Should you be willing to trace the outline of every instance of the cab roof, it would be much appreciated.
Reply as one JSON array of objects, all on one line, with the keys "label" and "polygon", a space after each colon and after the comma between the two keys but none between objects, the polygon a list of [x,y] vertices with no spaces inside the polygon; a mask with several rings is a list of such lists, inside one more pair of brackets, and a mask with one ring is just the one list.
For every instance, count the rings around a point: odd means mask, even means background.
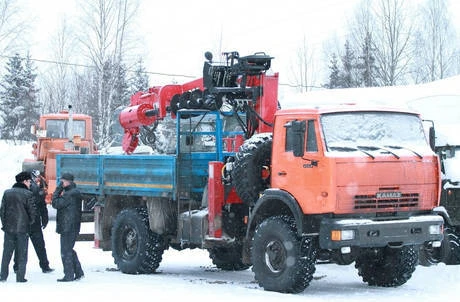
[{"label": "cab roof", "polygon": [[419,115],[419,113],[406,108],[396,107],[373,106],[365,105],[361,105],[350,103],[343,103],[345,104],[325,105],[320,105],[300,107],[298,108],[281,109],[276,112],[276,116],[283,115],[294,115],[303,114],[320,115],[330,113],[353,112],[388,112],[405,113],[410,114]]}]

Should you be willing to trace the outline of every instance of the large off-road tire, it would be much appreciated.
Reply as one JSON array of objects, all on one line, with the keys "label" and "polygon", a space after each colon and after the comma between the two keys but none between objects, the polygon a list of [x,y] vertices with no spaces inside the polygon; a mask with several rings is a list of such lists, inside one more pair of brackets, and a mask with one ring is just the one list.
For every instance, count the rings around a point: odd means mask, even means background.
[{"label": "large off-road tire", "polygon": [[254,205],[262,191],[268,188],[270,180],[269,171],[271,161],[272,133],[261,133],[253,136],[244,142],[235,156],[235,163],[232,172],[232,182],[238,195],[245,204],[250,206]]},{"label": "large off-road tire", "polygon": [[441,251],[446,248],[445,244],[443,239],[443,242],[441,246],[442,247],[433,247],[430,241],[423,244],[420,246],[419,257],[419,265],[427,267],[431,266],[436,265],[441,262],[442,262],[442,254],[445,252]]},{"label": "large off-road tire", "polygon": [[368,249],[362,252],[356,259],[355,266],[358,270],[358,274],[362,277],[363,281],[372,286],[391,287],[397,287],[407,282],[411,277],[418,263],[418,250],[413,246],[404,246],[400,248],[394,248],[386,247],[378,249]]},{"label": "large off-road tire", "polygon": [[146,208],[132,208],[122,210],[117,216],[112,228],[112,254],[115,263],[123,273],[132,274],[146,274],[155,272],[161,262],[164,249],[164,245],[161,236],[156,234],[149,229],[148,216]]},{"label": "large off-road tire", "polygon": [[435,265],[442,262],[448,265],[455,265],[460,264],[460,234],[456,233],[454,228],[449,227],[445,227],[443,235],[444,235],[442,242],[440,247],[433,247],[431,243],[426,243],[420,247],[419,260],[419,264],[423,266],[430,266]]},{"label": "large off-road tire", "polygon": [[242,244],[236,244],[230,247],[214,247],[208,249],[209,255],[213,263],[217,268],[228,271],[239,271],[248,269],[251,266],[242,262]]},{"label": "large off-road tire", "polygon": [[[445,238],[448,242],[448,246],[447,251],[444,256],[442,260],[445,264],[450,265],[456,265],[460,264],[460,234],[458,229],[454,228],[446,227],[444,233]],[[442,245],[443,243],[444,245],[444,239],[443,241]]]},{"label": "large off-road tire", "polygon": [[256,229],[252,243],[251,256],[255,278],[259,285],[268,291],[273,291],[285,293],[298,293],[303,291],[309,284],[313,277],[315,271],[316,251],[310,238],[299,238],[296,231],[295,225],[293,220],[282,216],[276,216],[265,219]]},{"label": "large off-road tire", "polygon": [[433,247],[431,242],[426,242],[420,246],[419,257],[419,264],[426,267],[434,265],[443,262],[443,259],[445,259],[447,254],[449,254],[449,245],[448,232],[447,227],[444,231],[444,237],[441,243],[441,247]]}]

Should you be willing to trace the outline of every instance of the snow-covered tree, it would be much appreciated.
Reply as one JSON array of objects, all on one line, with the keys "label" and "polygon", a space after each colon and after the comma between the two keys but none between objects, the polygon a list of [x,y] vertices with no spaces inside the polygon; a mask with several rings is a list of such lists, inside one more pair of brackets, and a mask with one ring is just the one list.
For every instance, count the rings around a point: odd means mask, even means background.
[{"label": "snow-covered tree", "polygon": [[341,57],[341,66],[338,65],[338,59],[336,53],[332,54],[330,63],[329,67],[330,71],[329,79],[329,83],[324,86],[330,89],[339,88],[347,88],[358,87],[360,86],[359,73],[358,67],[357,60],[355,56],[354,51],[351,47],[349,42],[347,40],[345,44],[344,54]]},{"label": "snow-covered tree", "polygon": [[129,80],[129,90],[131,95],[137,92],[142,91],[147,91],[149,87],[149,79],[144,66],[142,58],[141,60],[140,58],[137,62],[133,75]]},{"label": "snow-covered tree", "polygon": [[12,141],[33,139],[30,129],[31,125],[37,122],[39,115],[39,105],[37,99],[37,90],[35,86],[35,77],[36,79],[35,69],[28,54],[26,58],[22,58],[19,54],[10,58],[6,65],[6,72],[1,83],[2,89],[0,93],[1,101],[0,120],[2,125],[0,134],[2,139],[7,139]]},{"label": "snow-covered tree", "polygon": [[410,43],[413,33],[413,19],[410,13],[410,5],[409,1],[395,0],[379,0],[374,8],[373,13],[373,19],[376,24],[372,33],[373,41],[375,46],[376,64],[378,66],[379,78],[383,86],[392,86],[405,83],[409,70],[409,64],[412,58]]},{"label": "snow-covered tree", "polygon": [[374,78],[377,82],[378,86],[391,86],[405,83],[408,77],[409,71],[409,65],[413,57],[411,46],[411,42],[413,35],[414,16],[412,12],[413,4],[411,1],[396,0],[361,0],[356,8],[356,11],[350,21],[350,33],[353,49],[362,48],[363,43],[371,43],[372,49],[372,56],[377,67],[374,71],[379,75]]},{"label": "snow-covered tree", "polygon": [[[119,77],[125,71],[121,70],[128,52],[129,46],[128,39],[129,33],[135,19],[138,6],[138,2],[125,0],[116,1],[110,0],[87,0],[82,2],[81,6],[82,12],[82,34],[79,39],[83,46],[84,52],[94,69],[94,78],[93,87],[97,90],[92,90],[93,98],[87,101],[93,110],[91,110],[94,121],[94,137],[99,148],[107,147],[111,142],[109,135],[112,122],[113,111],[121,104],[116,102],[119,98]],[[114,76],[111,79],[108,75]]]},{"label": "snow-covered tree", "polygon": [[307,37],[304,35],[302,43],[298,49],[296,55],[295,60],[291,66],[292,71],[289,75],[293,77],[294,86],[296,86],[299,92],[306,92],[312,89],[314,85],[316,76],[314,61],[314,50],[308,42]]},{"label": "snow-covered tree", "polygon": [[25,17],[25,10],[21,1],[15,0],[0,0],[0,54],[4,55],[6,53],[13,53],[20,50],[25,44],[27,35],[31,26],[31,23],[29,19]]},{"label": "snow-covered tree", "polygon": [[79,72],[85,72],[81,69],[68,63],[77,64],[79,58],[75,55],[76,47],[76,37],[70,16],[63,14],[60,18],[59,25],[56,31],[50,37],[49,42],[51,53],[51,57],[55,64],[48,64],[45,70],[42,69],[39,79],[41,88],[40,101],[42,104],[42,113],[47,113],[58,112],[64,109],[69,105],[73,106],[75,113],[78,106],[76,95],[80,94],[82,91],[74,91],[74,84],[75,78]]},{"label": "snow-covered tree", "polygon": [[330,64],[329,67],[330,71],[329,78],[329,83],[325,84],[324,87],[331,89],[340,88],[340,71],[338,65],[338,60],[337,56],[334,52],[331,56]]},{"label": "snow-covered tree", "polygon": [[343,67],[342,71],[341,80],[341,88],[347,88],[357,87],[359,86],[357,77],[356,72],[356,58],[353,50],[350,45],[349,41],[347,40],[344,46],[345,48],[344,54],[341,58]]},{"label": "snow-covered tree", "polygon": [[[111,145],[113,139],[110,129],[113,123],[118,123],[118,119],[113,114],[119,107],[128,105],[130,96],[126,67],[123,65],[119,66],[115,63],[111,61],[106,61],[103,68],[102,83],[100,80],[98,73],[94,70],[90,75],[91,79],[86,88],[88,91],[81,101],[83,102],[81,112],[91,115],[93,118],[93,124],[95,128],[94,136],[101,146],[107,147]],[[99,98],[107,100],[105,110],[99,110],[97,101]],[[100,127],[108,127],[109,129],[100,130]],[[105,133],[103,137],[99,136],[101,132]],[[100,90],[101,95],[97,94]],[[103,86],[99,87],[101,82]],[[93,113],[98,112],[98,114]]]},{"label": "snow-covered tree", "polygon": [[455,60],[458,55],[458,41],[456,38],[455,26],[453,26],[451,16],[448,10],[448,3],[443,0],[426,0],[424,5],[420,7],[421,12],[419,20],[420,24],[414,35],[415,38],[413,42],[414,53],[413,60],[413,78],[416,83],[433,81],[445,78],[456,74],[456,65]]},{"label": "snow-covered tree", "polygon": [[372,41],[372,37],[370,31],[366,35],[362,48],[361,54],[358,58],[358,63],[357,68],[359,69],[361,86],[368,87],[374,87],[378,86],[377,75],[378,77],[377,67],[375,63],[375,57],[374,52],[375,50]]}]

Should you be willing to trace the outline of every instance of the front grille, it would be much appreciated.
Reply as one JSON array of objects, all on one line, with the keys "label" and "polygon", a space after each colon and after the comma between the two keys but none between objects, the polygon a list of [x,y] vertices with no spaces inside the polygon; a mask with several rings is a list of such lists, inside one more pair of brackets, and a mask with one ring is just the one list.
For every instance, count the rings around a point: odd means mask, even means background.
[{"label": "front grille", "polygon": [[376,198],[376,194],[364,195],[355,195],[355,199],[354,201],[355,205],[355,209],[374,209],[397,208],[404,208],[417,207],[419,200],[419,193],[403,193],[400,197],[396,198]]}]

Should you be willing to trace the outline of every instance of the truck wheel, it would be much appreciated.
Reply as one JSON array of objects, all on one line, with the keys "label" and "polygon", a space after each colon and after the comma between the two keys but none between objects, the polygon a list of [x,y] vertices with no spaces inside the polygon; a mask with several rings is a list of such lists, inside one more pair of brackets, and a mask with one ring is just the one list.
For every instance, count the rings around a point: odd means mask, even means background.
[{"label": "truck wheel", "polygon": [[287,219],[281,216],[276,216],[265,219],[257,228],[252,242],[251,259],[256,280],[260,286],[269,291],[275,291],[285,293],[298,293],[303,291],[309,284],[313,277],[315,271],[316,253],[310,238],[299,238],[297,235],[295,225],[292,219]]},{"label": "truck wheel", "polygon": [[372,286],[391,287],[397,287],[407,282],[411,277],[415,269],[418,262],[418,252],[414,246],[405,246],[401,248],[392,248],[388,247],[377,249],[369,249],[361,253],[356,259],[355,266],[358,270],[358,274],[362,277],[363,281]]},{"label": "truck wheel", "polygon": [[[446,264],[449,265],[455,265],[460,264],[460,235],[457,231],[456,233],[454,228],[445,227],[444,236],[448,244],[447,245],[447,250],[442,261]],[[443,239],[442,245],[444,245],[444,241]]]},{"label": "truck wheel", "polygon": [[230,247],[214,247],[208,249],[209,255],[213,263],[217,268],[228,271],[240,271],[248,269],[251,266],[242,262],[242,244],[236,244]]},{"label": "truck wheel", "polygon": [[164,246],[160,236],[156,234],[149,229],[148,216],[146,208],[132,208],[122,210],[117,216],[112,228],[112,254],[115,263],[123,273],[132,274],[146,274],[155,272],[159,265],[162,259],[162,255],[164,251]]},{"label": "truck wheel", "polygon": [[419,260],[419,264],[423,266],[431,266],[443,262],[448,265],[453,265],[460,264],[460,239],[458,234],[456,234],[454,229],[446,226],[443,233],[444,237],[440,247],[433,247],[431,243],[426,243],[420,247]]},{"label": "truck wheel", "polygon": [[438,264],[438,263],[443,262],[443,259],[446,259],[449,252],[449,242],[448,235],[449,231],[446,227],[443,234],[444,236],[440,247],[433,247],[431,242],[426,242],[420,246],[419,257],[419,264],[426,267]]},{"label": "truck wheel", "polygon": [[270,178],[269,171],[271,160],[272,134],[266,133],[261,133],[253,136],[244,142],[236,155],[235,162],[232,172],[232,181],[236,191],[240,198],[246,205],[253,206],[259,197],[259,194],[264,190],[269,187]]}]

